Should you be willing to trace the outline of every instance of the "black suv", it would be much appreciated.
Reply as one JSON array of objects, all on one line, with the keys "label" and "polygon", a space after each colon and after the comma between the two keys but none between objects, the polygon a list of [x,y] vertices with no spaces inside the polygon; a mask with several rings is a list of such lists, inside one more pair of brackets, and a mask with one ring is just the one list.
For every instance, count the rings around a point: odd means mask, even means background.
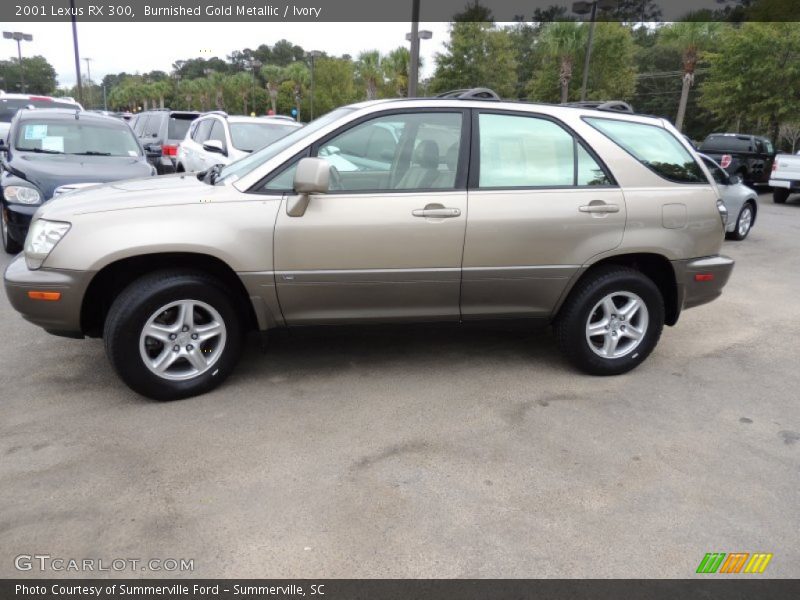
[{"label": "black suv", "polygon": [[738,175],[748,185],[767,184],[776,154],[772,143],[768,138],[754,135],[734,133],[718,133],[709,135],[701,144],[698,151],[710,157],[731,175]]},{"label": "black suv", "polygon": [[167,174],[176,172],[176,165],[178,145],[183,141],[192,121],[196,119],[200,113],[188,111],[175,111],[168,109],[159,109],[142,112],[136,115],[129,123],[145,149],[147,159],[156,169],[159,174]]}]

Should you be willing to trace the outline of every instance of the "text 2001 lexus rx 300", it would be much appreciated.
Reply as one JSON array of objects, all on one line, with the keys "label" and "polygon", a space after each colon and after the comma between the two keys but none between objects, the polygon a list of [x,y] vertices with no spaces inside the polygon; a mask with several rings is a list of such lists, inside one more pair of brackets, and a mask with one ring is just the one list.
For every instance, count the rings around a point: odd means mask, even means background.
[{"label": "text 2001 lexus rx 300", "polygon": [[449,98],[373,101],[340,108],[239,161],[198,176],[188,174],[111,184],[57,198],[36,211],[23,253],[6,269],[5,288],[12,304],[26,319],[59,336],[103,336],[110,362],[129,387],[151,398],[172,399],[203,393],[217,386],[235,367],[245,331],[318,324],[477,320],[515,318],[552,322],[558,342],[569,361],[591,374],[620,374],[637,367],[656,346],[664,324],[675,325],[682,309],[714,300],[728,280],[734,261],[719,255],[727,214],[708,171],[676,130],[662,119],[580,108]]}]

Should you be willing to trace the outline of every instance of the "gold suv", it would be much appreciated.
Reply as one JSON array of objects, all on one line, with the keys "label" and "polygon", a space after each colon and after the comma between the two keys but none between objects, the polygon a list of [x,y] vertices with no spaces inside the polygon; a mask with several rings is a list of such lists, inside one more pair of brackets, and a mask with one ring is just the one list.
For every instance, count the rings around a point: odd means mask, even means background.
[{"label": "gold suv", "polygon": [[586,372],[599,375],[625,373],[643,361],[656,346],[664,324],[675,325],[682,310],[717,298],[728,279],[734,261],[719,255],[727,216],[712,178],[693,150],[666,120],[592,109],[495,101],[444,98],[373,101],[340,108],[239,161],[201,173],[142,179],[88,188],[49,201],[36,212],[23,252],[7,268],[4,284],[11,303],[26,319],[57,335],[103,337],[110,361],[122,379],[133,389],[151,398],[170,399],[208,392],[235,368],[245,331],[322,324],[517,319],[524,323],[552,323],[559,344],[570,361]]}]

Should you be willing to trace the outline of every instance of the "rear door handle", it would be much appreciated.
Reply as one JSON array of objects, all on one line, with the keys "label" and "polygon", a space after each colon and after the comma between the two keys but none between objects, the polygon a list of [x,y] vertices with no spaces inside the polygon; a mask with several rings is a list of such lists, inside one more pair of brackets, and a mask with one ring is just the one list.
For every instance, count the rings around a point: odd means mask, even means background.
[{"label": "rear door handle", "polygon": [[591,204],[589,205],[584,205],[579,207],[579,211],[586,213],[616,213],[620,211],[619,206],[615,204]]},{"label": "rear door handle", "polygon": [[450,218],[459,217],[461,214],[461,210],[457,208],[440,207],[427,207],[423,209],[416,209],[412,210],[412,214],[414,217],[437,218]]}]

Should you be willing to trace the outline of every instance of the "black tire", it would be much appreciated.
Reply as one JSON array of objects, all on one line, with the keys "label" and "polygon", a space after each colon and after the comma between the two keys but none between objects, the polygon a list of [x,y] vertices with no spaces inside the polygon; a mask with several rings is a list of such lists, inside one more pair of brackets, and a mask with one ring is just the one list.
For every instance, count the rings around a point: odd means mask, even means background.
[{"label": "black tire", "polygon": [[17,254],[22,251],[22,245],[9,237],[7,229],[7,223],[3,214],[0,214],[0,219],[3,219],[0,223],[0,238],[4,251],[9,254]]},{"label": "black tire", "polygon": [[773,188],[773,202],[776,204],[785,204],[790,194],[789,190],[782,188]]},{"label": "black tire", "polygon": [[[173,400],[206,393],[221,384],[233,370],[241,353],[243,337],[243,326],[236,303],[230,296],[221,282],[203,272],[167,270],[146,275],[134,281],[120,293],[111,306],[104,327],[104,343],[109,360],[120,377],[131,389],[149,398],[157,400]],[[222,320],[225,332],[225,339],[215,363],[206,371],[189,379],[179,380],[166,379],[156,374],[147,367],[140,352],[140,336],[149,319],[162,307],[181,300],[199,301],[213,308]],[[199,352],[201,342],[194,342]],[[185,346],[187,350],[193,347]]]},{"label": "black tire", "polygon": [[[734,231],[726,233],[726,238],[737,241],[741,241],[746,239],[752,227],[753,221],[755,217],[755,210],[752,202],[748,201],[743,206],[739,213],[735,226]],[[746,211],[750,211],[750,223],[743,235],[740,231],[740,225]]]},{"label": "black tire", "polygon": [[[584,372],[595,375],[616,375],[630,371],[643,362],[655,347],[661,335],[665,317],[664,300],[659,289],[652,280],[637,270],[626,267],[609,265],[598,268],[587,274],[574,288],[561,310],[554,324],[554,331],[558,345],[568,360]],[[593,310],[600,301],[611,293],[633,293],[642,300],[647,310],[648,322],[640,341],[627,355],[614,358],[600,356],[593,350],[587,337],[586,327],[593,315]]]}]

